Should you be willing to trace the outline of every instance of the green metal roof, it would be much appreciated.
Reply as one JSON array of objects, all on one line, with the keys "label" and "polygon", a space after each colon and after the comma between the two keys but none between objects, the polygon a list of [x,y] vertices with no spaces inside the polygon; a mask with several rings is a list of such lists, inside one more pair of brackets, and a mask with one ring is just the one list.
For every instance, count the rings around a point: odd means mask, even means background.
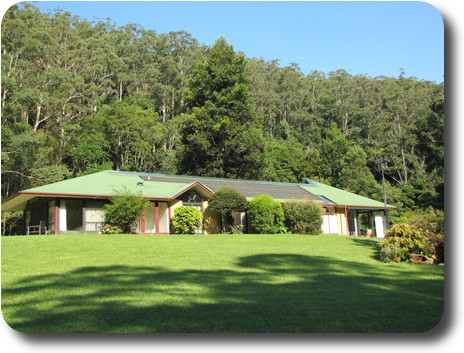
[{"label": "green metal roof", "polygon": [[[315,195],[322,196],[335,204],[340,205],[344,205],[356,207],[356,206],[372,208],[383,208],[385,207],[384,203],[365,197],[343,190],[324,184],[314,181],[308,180],[309,184],[299,185],[304,189],[314,194]],[[393,208],[395,207],[387,204],[387,207]]]},{"label": "green metal roof", "polygon": [[155,183],[143,181],[138,175],[140,174],[109,171],[104,171],[54,183],[26,190],[22,193],[45,194],[60,194],[82,196],[92,195],[96,197],[107,196],[115,196],[119,190],[127,189],[131,191],[140,192],[141,196],[149,198],[169,199],[173,197],[192,186],[196,182],[182,183],[159,182]]},{"label": "green metal roof", "polygon": [[171,176],[163,174],[111,171],[100,172],[29,189],[21,192],[16,196],[4,202],[1,210],[17,210],[22,209],[27,201],[37,196],[49,196],[56,195],[74,197],[87,197],[92,198],[117,196],[118,190],[126,190],[140,192],[141,196],[152,199],[172,199],[193,187],[203,195],[210,194],[222,186],[232,187],[242,192],[248,200],[260,194],[269,194],[282,203],[291,198],[307,198],[314,199],[323,203],[365,208],[384,208],[384,204],[380,202],[320,183],[307,179],[307,183],[303,184],[272,182],[186,176]]}]

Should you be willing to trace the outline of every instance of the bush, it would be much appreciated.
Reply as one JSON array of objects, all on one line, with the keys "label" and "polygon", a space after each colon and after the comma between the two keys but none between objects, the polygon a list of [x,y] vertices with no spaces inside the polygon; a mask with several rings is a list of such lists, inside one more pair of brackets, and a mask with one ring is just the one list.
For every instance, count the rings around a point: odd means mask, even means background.
[{"label": "bush", "polygon": [[439,263],[444,262],[444,211],[432,209],[425,213],[419,213],[412,216],[408,222],[426,234],[426,241],[424,247],[424,252],[427,253],[434,254],[434,256]]},{"label": "bush", "polygon": [[418,212],[410,211],[405,213],[398,219],[399,223],[393,225],[391,229],[386,232],[386,237],[381,243],[382,247],[397,241],[404,251],[402,257],[404,261],[409,261],[410,255],[415,254],[419,256],[423,256],[434,259],[438,263],[444,262],[444,212],[440,210],[434,210],[432,209],[425,212]]},{"label": "bush", "polygon": [[173,232],[176,234],[194,234],[196,229],[201,227],[203,219],[203,215],[201,211],[193,207],[187,206],[183,206],[175,209],[174,214],[171,221],[172,225]]},{"label": "bush", "polygon": [[396,243],[402,250],[402,254],[401,256],[404,261],[409,261],[411,255],[416,254],[422,256],[432,257],[435,255],[426,250],[427,233],[413,225],[405,223],[399,223],[393,225],[390,229],[386,231],[384,239],[379,243],[382,249]]},{"label": "bush", "polygon": [[118,196],[111,198],[109,204],[104,205],[105,211],[105,223],[111,226],[115,226],[121,229],[123,233],[130,233],[132,224],[138,220],[141,215],[142,210],[146,207],[148,201],[140,196],[140,195],[127,190],[118,191]]},{"label": "bush", "polygon": [[403,254],[403,250],[401,246],[397,243],[388,243],[390,244],[386,244],[381,248],[380,253],[380,255],[381,261],[386,262],[401,262]]},{"label": "bush", "polygon": [[283,209],[285,218],[285,223],[287,227],[292,233],[305,234],[320,234],[322,231],[322,206],[311,200],[307,199],[305,200],[289,200],[283,205]]},{"label": "bush", "polygon": [[261,195],[256,197],[249,203],[248,207],[251,227],[258,233],[263,234],[269,234],[284,233],[286,232],[286,228],[284,224],[284,212],[281,204],[268,195]]},{"label": "bush", "polygon": [[221,225],[221,229],[222,233],[225,233],[227,228],[234,229],[233,221],[232,212],[241,212],[246,210],[247,206],[247,202],[246,198],[243,194],[238,191],[231,188],[226,187],[222,187],[213,193],[208,203],[208,207],[213,211],[220,215]]},{"label": "bush", "polygon": [[103,233],[101,234],[121,234],[123,231],[119,227],[110,225],[109,224],[105,224],[102,228],[101,232]]}]

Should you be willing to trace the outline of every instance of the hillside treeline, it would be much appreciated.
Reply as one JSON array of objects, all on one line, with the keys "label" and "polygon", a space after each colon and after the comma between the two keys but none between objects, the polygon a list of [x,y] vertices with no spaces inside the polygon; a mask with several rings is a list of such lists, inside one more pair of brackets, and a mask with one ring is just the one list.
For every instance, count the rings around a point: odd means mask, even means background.
[{"label": "hillside treeline", "polygon": [[4,16],[2,26],[2,84],[1,88],[2,130],[2,198],[7,197],[20,190],[106,169],[198,175],[290,182],[301,182],[309,178],[382,201],[384,179],[388,203],[407,209],[443,208],[444,180],[444,85],[401,75],[397,78],[351,75],[346,71],[302,73],[297,63],[283,68],[278,62],[245,57],[246,53],[237,53],[222,37],[211,47],[203,46],[190,34],[184,31],[165,33],[147,30],[136,24],[116,27],[108,21],[90,22],[63,11],[46,14],[29,4],[12,7]]}]

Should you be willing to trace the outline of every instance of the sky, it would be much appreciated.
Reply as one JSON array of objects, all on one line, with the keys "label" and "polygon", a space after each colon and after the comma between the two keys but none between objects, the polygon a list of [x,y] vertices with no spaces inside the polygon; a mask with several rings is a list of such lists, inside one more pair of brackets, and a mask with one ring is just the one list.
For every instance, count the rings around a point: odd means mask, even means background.
[{"label": "sky", "polygon": [[358,2],[308,1],[231,1],[207,1],[203,2],[185,1],[38,1],[33,3],[46,13],[58,8],[92,21],[105,20],[110,17],[110,22],[119,27],[132,22],[160,33],[183,30],[188,32],[202,44],[211,46],[219,36],[223,35],[236,51],[243,51],[247,57],[261,58],[265,60],[279,60],[281,67],[296,62],[305,75],[315,70],[327,73],[342,69],[353,75],[363,74],[372,77],[382,76],[397,77],[404,71],[406,76],[440,83],[444,81],[444,24],[440,12],[427,2],[381,1]]}]

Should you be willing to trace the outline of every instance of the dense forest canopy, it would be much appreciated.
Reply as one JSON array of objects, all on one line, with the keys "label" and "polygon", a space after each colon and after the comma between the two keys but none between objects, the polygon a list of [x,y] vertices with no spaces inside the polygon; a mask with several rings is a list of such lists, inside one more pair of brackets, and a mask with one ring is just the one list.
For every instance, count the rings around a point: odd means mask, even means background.
[{"label": "dense forest canopy", "polygon": [[300,182],[308,178],[382,201],[384,179],[388,203],[407,209],[443,208],[444,182],[444,88],[442,84],[405,77],[403,73],[397,78],[350,75],[344,70],[326,73],[315,71],[304,75],[296,64],[280,68],[279,62],[245,57],[220,37],[212,47],[200,45],[192,35],[184,31],[161,34],[132,23],[118,28],[108,22],[91,22],[61,11],[46,15],[30,4],[10,8],[4,16],[2,26],[2,74],[1,78],[2,140],[2,199],[20,190],[106,169],[218,176],[288,182]]}]

